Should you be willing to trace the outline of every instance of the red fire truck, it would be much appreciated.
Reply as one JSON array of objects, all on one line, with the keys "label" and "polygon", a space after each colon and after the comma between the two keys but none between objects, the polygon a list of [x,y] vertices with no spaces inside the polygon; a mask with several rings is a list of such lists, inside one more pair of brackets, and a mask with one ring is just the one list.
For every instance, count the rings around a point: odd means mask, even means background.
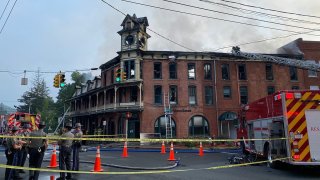
[{"label": "red fire truck", "polygon": [[248,150],[264,157],[268,160],[271,167],[275,167],[281,161],[273,161],[276,159],[282,158],[281,162],[284,162],[295,165],[320,165],[320,90],[315,91],[311,90],[301,91],[293,90],[291,91],[281,91],[258,100],[249,104],[244,107],[240,116],[241,117],[240,126],[238,130],[238,138],[250,139],[245,143]]},{"label": "red fire truck", "polygon": [[34,130],[37,129],[40,121],[40,114],[32,114],[21,112],[16,112],[12,114],[11,113],[7,121],[7,126],[9,127],[16,126],[20,127],[21,126],[25,123],[29,123],[31,128],[30,129],[30,130]]}]

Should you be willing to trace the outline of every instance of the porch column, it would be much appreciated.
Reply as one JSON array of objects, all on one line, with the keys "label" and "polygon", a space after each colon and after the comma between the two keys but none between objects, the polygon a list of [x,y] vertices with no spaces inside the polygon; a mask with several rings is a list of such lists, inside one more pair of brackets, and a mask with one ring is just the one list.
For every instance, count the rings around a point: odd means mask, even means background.
[{"label": "porch column", "polygon": [[139,86],[139,99],[140,109],[142,106],[142,83],[140,83]]},{"label": "porch column", "polygon": [[105,99],[103,99],[104,105],[104,111],[106,107],[105,108],[106,104],[106,90],[104,90],[104,94],[103,98]]},{"label": "porch column", "polygon": [[99,98],[98,93],[97,91],[96,96],[96,112],[98,109],[99,101],[98,96]]},{"label": "porch column", "polygon": [[118,87],[115,86],[114,89],[114,108],[118,107],[117,106],[117,100],[116,102],[117,99],[117,95],[116,97]]},{"label": "porch column", "polygon": [[91,110],[91,96],[89,94],[89,103],[88,108],[90,112]]}]

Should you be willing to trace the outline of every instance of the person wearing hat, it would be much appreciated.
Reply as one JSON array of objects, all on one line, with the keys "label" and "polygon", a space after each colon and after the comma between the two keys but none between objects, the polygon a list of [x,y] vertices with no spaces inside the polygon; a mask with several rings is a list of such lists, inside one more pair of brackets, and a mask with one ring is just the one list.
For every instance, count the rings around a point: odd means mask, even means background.
[{"label": "person wearing hat", "polygon": [[[79,171],[79,152],[81,148],[82,144],[81,145],[81,140],[74,140],[73,144],[72,148],[73,146],[73,163],[72,170],[77,171]],[[81,125],[80,123],[76,123],[75,126],[75,130],[73,132],[75,138],[82,138],[83,134],[81,130]]]},{"label": "person wearing hat", "polygon": [[[22,143],[23,145],[25,142],[18,139],[18,132],[19,128],[16,126],[14,126],[11,130],[11,132],[9,136],[13,136],[9,138],[8,137],[5,153],[7,160],[7,165],[18,166],[19,164],[19,152],[22,147]],[[5,175],[5,180],[18,179],[22,179],[22,177],[20,177],[16,169],[6,168]]]},{"label": "person wearing hat", "polygon": [[[72,124],[70,123],[66,123],[63,133],[60,137],[64,138],[68,138],[66,139],[62,139],[58,141],[59,149],[59,169],[62,170],[66,170],[64,169],[71,170],[71,157],[73,140],[70,140],[70,138],[74,138],[74,134],[72,132],[71,134]],[[72,179],[72,177],[71,173],[67,173],[67,175],[66,177],[64,172],[60,172],[60,177],[56,179],[59,180]]]},{"label": "person wearing hat", "polygon": [[[44,154],[47,148],[48,144],[48,140],[44,138],[30,138],[29,141],[29,152],[30,156],[29,161],[29,167],[32,168],[41,168],[41,165],[43,160]],[[43,130],[46,126],[45,122],[43,121],[42,120],[39,124],[38,130],[35,130],[30,133],[30,137],[46,137],[47,135]],[[30,169],[29,176],[29,180],[38,180],[40,171],[31,171]]]},{"label": "person wearing hat", "polygon": [[[20,163],[19,161],[19,166],[23,167],[25,163],[27,157],[28,151],[28,144],[29,144],[27,140],[27,143],[23,144],[21,149],[19,153],[19,157]],[[22,137],[29,137],[30,133],[29,128],[30,130],[31,126],[29,123],[24,123],[23,127],[22,125],[22,131],[18,134]],[[22,170],[18,170],[19,173],[25,173],[24,170],[20,169]],[[25,138],[22,140],[26,140]]]}]

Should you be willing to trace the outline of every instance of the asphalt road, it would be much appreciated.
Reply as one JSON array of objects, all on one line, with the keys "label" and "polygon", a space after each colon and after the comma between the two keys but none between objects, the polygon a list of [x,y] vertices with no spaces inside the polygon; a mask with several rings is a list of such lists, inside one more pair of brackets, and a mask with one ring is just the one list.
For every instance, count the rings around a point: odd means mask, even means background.
[{"label": "asphalt road", "polygon": [[[150,174],[128,174],[132,172],[137,173],[142,171],[110,167],[103,166],[104,172],[122,172],[129,173],[124,175],[110,174],[105,175],[93,174],[80,174],[74,175],[74,178],[81,180],[116,179],[144,180],[169,180],[182,179],[186,180],[197,179],[223,180],[228,179],[245,180],[249,179],[266,180],[275,179],[279,180],[308,179],[320,179],[320,168],[304,168],[288,167],[277,170],[268,168],[265,164],[251,166],[227,168],[211,170],[205,169],[209,167],[214,167],[223,166],[228,164],[227,158],[231,156],[229,153],[205,153],[205,156],[200,157],[195,153],[176,153],[175,158],[180,160],[180,165],[164,173]],[[158,152],[129,152],[129,158],[121,158],[121,151],[101,151],[101,161],[102,163],[126,166],[147,168],[152,167],[166,167],[173,164],[167,161],[169,154],[162,155]],[[95,151],[89,151],[87,152],[81,152],[80,155],[81,160],[86,161],[95,161]],[[47,180],[52,174],[55,178],[60,177],[58,173],[41,172],[41,176],[40,179]],[[80,168],[81,170],[88,171],[92,170],[94,164],[86,163],[81,163]],[[3,154],[0,158],[0,164],[5,164],[6,160],[2,151]],[[51,159],[50,151],[46,155],[45,159]],[[24,174],[20,174],[27,180],[28,178],[28,173]],[[47,166],[50,162],[44,162],[43,167]],[[4,169],[0,169],[0,173],[4,175]]]}]

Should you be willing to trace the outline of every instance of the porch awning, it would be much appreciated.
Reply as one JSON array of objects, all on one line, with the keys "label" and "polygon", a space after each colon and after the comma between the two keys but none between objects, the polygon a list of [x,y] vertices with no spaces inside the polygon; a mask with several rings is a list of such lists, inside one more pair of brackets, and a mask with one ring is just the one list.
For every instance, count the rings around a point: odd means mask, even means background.
[{"label": "porch awning", "polygon": [[237,114],[233,112],[224,112],[224,113],[220,115],[218,119],[220,120],[218,121],[232,121],[237,119]]}]

